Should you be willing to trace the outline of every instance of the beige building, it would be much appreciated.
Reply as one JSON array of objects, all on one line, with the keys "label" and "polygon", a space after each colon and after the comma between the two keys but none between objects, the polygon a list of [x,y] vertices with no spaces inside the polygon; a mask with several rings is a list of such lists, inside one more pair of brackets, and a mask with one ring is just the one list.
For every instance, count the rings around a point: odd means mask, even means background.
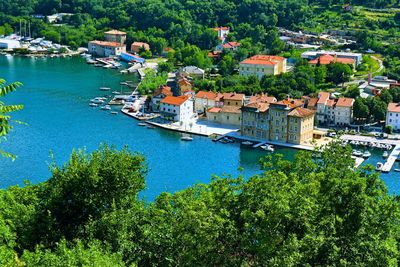
[{"label": "beige building", "polygon": [[150,50],[150,48],[149,44],[142,42],[133,42],[131,45],[131,52],[138,53],[139,53],[142,48],[145,52],[146,51]]},{"label": "beige building", "polygon": [[195,95],[194,99],[195,103],[195,112],[199,113],[203,113],[210,108],[214,107],[216,106],[216,102],[217,94],[213,92],[209,91],[210,92],[204,91],[200,91]]},{"label": "beige building", "polygon": [[107,57],[121,54],[126,52],[126,48],[125,44],[126,38],[126,33],[116,30],[112,30],[104,33],[105,37],[105,41],[101,41],[97,40],[91,41],[88,44],[88,52],[93,55],[100,57]]},{"label": "beige building", "polygon": [[270,131],[269,140],[297,144],[303,144],[313,139],[314,111],[303,108],[303,100],[286,99],[281,101],[269,104],[269,123]]},{"label": "beige building", "polygon": [[111,30],[104,33],[105,37],[105,40],[109,42],[116,42],[122,45],[123,44],[125,44],[126,40],[126,33],[121,31],[115,30]]},{"label": "beige building", "polygon": [[239,126],[241,125],[241,107],[237,106],[224,106],[222,107],[215,107],[211,108],[206,112],[207,120],[210,121],[219,123],[223,124],[227,124]]},{"label": "beige building", "polygon": [[240,62],[239,71],[240,76],[250,76],[254,75],[261,79],[265,75],[277,75],[286,72],[287,65],[286,58],[278,56],[262,55],[256,55],[245,60]]}]

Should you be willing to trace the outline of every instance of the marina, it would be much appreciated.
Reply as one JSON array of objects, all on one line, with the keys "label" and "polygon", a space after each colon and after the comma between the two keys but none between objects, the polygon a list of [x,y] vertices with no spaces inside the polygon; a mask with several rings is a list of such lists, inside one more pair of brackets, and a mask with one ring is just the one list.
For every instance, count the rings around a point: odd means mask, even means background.
[{"label": "marina", "polygon": [[[89,151],[96,149],[102,143],[114,144],[118,149],[128,145],[130,149],[144,154],[149,166],[149,172],[146,179],[146,189],[141,196],[150,200],[163,191],[174,192],[199,182],[208,183],[213,174],[219,175],[228,174],[235,176],[243,174],[245,178],[260,173],[259,158],[274,153],[282,154],[287,159],[292,159],[297,151],[296,146],[267,142],[276,149],[272,153],[259,147],[255,149],[251,146],[240,145],[241,141],[250,141],[255,145],[261,142],[257,140],[242,140],[234,127],[219,128],[213,124],[203,124],[200,120],[198,128],[194,128],[200,135],[184,132],[193,138],[192,142],[181,141],[182,133],[160,128],[153,129],[136,125],[140,122],[131,118],[135,113],[124,116],[117,116],[120,106],[111,111],[99,110],[104,103],[92,108],[88,105],[91,98],[104,97],[98,88],[104,86],[102,76],[111,90],[105,93],[111,95],[111,92],[120,88],[120,83],[129,80],[134,84],[138,82],[136,75],[121,75],[118,70],[99,68],[95,68],[85,63],[85,59],[80,57],[64,58],[44,58],[37,60],[29,58],[0,56],[0,72],[7,81],[20,81],[24,83],[23,88],[3,99],[10,104],[18,104],[22,102],[25,106],[24,110],[13,114],[13,119],[26,123],[26,125],[16,125],[5,142],[1,142],[1,148],[18,156],[15,161],[5,160],[0,162],[1,175],[0,186],[5,187],[17,184],[22,185],[24,180],[28,179],[33,183],[44,181],[50,177],[48,166],[52,161],[50,151],[54,155],[56,163],[60,165],[68,159],[72,149],[85,148]],[[400,168],[395,162],[390,173],[382,173],[381,176],[391,192],[400,193],[399,173],[392,170]],[[382,149],[369,149],[372,155],[360,165],[370,164],[374,166],[382,160]],[[220,142],[212,142],[209,137],[216,136],[211,133],[218,134]],[[184,171],[175,166],[187,166]],[[110,95],[106,101],[112,101]],[[17,165],[26,167],[17,169]],[[232,143],[232,139],[239,140]],[[180,125],[171,125],[178,128]]]}]

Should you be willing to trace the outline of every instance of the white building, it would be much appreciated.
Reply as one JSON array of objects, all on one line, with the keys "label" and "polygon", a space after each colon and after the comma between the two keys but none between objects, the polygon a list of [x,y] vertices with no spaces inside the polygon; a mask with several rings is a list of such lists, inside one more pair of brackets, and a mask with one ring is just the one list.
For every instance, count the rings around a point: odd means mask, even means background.
[{"label": "white building", "polygon": [[338,126],[347,126],[351,124],[353,120],[353,107],[355,100],[352,98],[344,98],[344,97],[336,99],[331,97],[330,93],[326,92],[321,92],[318,94],[317,109],[317,119],[319,124],[333,125]]},{"label": "white building", "polygon": [[16,40],[6,39],[0,39],[0,49],[12,49],[21,48],[20,42]]},{"label": "white building", "polygon": [[193,107],[193,102],[190,98],[190,96],[185,95],[183,96],[177,96],[179,97],[169,96],[165,97],[164,99],[160,101],[160,113],[162,118],[178,122],[189,123],[192,118],[194,118]]},{"label": "white building", "polygon": [[230,28],[228,27],[218,27],[213,29],[215,30],[213,31],[217,31],[218,38],[223,42],[225,41],[225,39],[228,35],[230,31]]},{"label": "white building", "polygon": [[400,103],[389,103],[386,116],[386,126],[391,125],[393,128],[393,130],[400,130]]},{"label": "white building", "polygon": [[97,56],[104,57],[108,57],[114,55],[119,55],[126,52],[126,46],[117,42],[100,41],[94,40],[96,41],[90,41],[88,45],[88,49],[89,53],[94,55]]},{"label": "white building", "polygon": [[216,105],[216,100],[217,94],[213,92],[199,91],[195,96],[195,111],[198,113],[205,113],[209,108],[217,106]]},{"label": "white building", "polygon": [[264,55],[256,55],[251,57],[240,62],[239,73],[242,76],[251,76],[255,75],[260,79],[265,75],[278,75],[286,72],[287,68],[287,62],[286,58],[278,56]]}]

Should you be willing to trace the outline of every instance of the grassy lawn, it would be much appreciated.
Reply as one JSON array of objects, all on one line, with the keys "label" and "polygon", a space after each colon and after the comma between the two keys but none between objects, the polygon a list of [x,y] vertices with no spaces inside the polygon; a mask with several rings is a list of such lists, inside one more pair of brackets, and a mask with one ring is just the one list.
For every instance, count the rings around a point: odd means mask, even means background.
[{"label": "grassy lawn", "polygon": [[369,72],[374,73],[378,71],[380,66],[378,61],[373,58],[369,55],[364,55],[362,64],[358,67],[361,69],[357,71],[355,75],[358,76],[363,76],[368,75]]},{"label": "grassy lawn", "polygon": [[168,59],[159,57],[157,58],[146,59],[146,62],[155,63],[159,63],[167,61],[167,60]]}]

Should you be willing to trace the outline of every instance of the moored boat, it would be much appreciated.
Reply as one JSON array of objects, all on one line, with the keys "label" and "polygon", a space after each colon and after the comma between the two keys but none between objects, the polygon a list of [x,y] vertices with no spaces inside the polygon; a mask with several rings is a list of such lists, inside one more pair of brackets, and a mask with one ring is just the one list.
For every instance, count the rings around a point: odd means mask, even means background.
[{"label": "moored boat", "polygon": [[379,162],[376,164],[375,170],[377,171],[381,171],[383,167],[383,163]]},{"label": "moored boat", "polygon": [[108,91],[112,88],[106,87],[100,87],[99,90],[104,91]]},{"label": "moored boat", "polygon": [[357,156],[355,157],[359,157],[363,156],[363,152],[362,152],[358,150],[354,150],[352,153],[352,155]]},{"label": "moored boat", "polygon": [[262,149],[270,152],[274,152],[274,147],[271,145],[264,145],[260,147],[262,148]]},{"label": "moored boat", "polygon": [[193,141],[193,138],[189,136],[182,136],[181,139],[183,141]]},{"label": "moored boat", "polygon": [[389,155],[388,151],[384,151],[382,156],[384,157],[382,158],[387,158]]},{"label": "moored boat", "polygon": [[111,111],[110,113],[113,115],[117,115],[119,113],[116,111]]},{"label": "moored boat", "polygon": [[147,124],[142,122],[138,123],[138,126],[147,126]]},{"label": "moored boat", "polygon": [[364,157],[365,159],[370,157],[371,155],[372,154],[368,151],[365,151],[362,155],[363,159]]},{"label": "moored boat", "polygon": [[99,105],[95,103],[90,103],[89,106],[93,107],[97,107]]},{"label": "moored boat", "polygon": [[102,106],[101,109],[104,110],[111,110],[111,106],[109,105],[104,105],[106,106]]},{"label": "moored boat", "polygon": [[253,145],[253,143],[249,141],[244,141],[240,144],[248,146]]}]

